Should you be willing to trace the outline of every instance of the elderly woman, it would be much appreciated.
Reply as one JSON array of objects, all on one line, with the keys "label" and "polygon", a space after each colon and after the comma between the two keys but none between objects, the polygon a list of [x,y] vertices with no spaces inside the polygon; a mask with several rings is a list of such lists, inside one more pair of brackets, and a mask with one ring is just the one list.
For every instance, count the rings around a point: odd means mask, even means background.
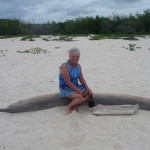
[{"label": "elderly woman", "polygon": [[[71,113],[72,109],[76,109],[77,111],[77,106],[82,103],[86,101],[92,93],[92,92],[88,86],[83,76],[82,70],[80,64],[78,64],[78,63],[80,56],[80,51],[76,48],[71,48],[69,52],[69,59],[66,63],[62,64],[60,68],[59,81],[60,91],[61,97],[67,97],[73,100],[67,105],[65,109],[66,113],[67,114]],[[79,84],[78,80],[80,81],[81,85]]]}]

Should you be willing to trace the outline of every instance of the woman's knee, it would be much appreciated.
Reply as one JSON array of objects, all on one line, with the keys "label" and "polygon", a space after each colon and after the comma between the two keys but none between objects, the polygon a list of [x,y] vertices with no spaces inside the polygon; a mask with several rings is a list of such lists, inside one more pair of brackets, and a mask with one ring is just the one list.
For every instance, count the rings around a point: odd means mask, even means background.
[{"label": "woman's knee", "polygon": [[67,97],[71,99],[81,98],[83,97],[79,94],[77,93],[73,93],[75,94],[72,94],[68,96]]},{"label": "woman's knee", "polygon": [[88,98],[86,97],[82,97],[80,98],[82,102],[84,102],[88,100]]},{"label": "woman's knee", "polygon": [[73,94],[68,96],[68,98],[75,99],[80,99],[81,102],[84,102],[88,100],[88,95],[87,97],[83,97],[82,95],[75,93]]}]

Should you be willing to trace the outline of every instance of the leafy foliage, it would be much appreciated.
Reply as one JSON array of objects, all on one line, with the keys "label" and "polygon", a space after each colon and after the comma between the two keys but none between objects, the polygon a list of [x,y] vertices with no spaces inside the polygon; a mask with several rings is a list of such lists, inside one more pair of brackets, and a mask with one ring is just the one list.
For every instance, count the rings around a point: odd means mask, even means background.
[{"label": "leafy foliage", "polygon": [[32,48],[32,49],[21,51],[16,51],[19,53],[27,53],[36,54],[45,53],[46,55],[47,51],[47,50],[42,49],[39,47],[35,47],[37,48]]},{"label": "leafy foliage", "polygon": [[134,51],[135,49],[136,44],[129,44],[129,49],[130,51]]},{"label": "leafy foliage", "polygon": [[97,15],[96,17],[88,17],[82,18],[80,17],[73,20],[67,20],[63,22],[59,22],[57,23],[53,21],[52,22],[42,23],[40,24],[26,23],[17,19],[0,19],[0,35],[25,35],[23,34],[32,35],[46,35],[50,34],[54,35],[59,34],[112,34],[121,33],[125,34],[144,33],[150,33],[150,9],[143,11],[143,15],[138,13],[135,15],[130,14],[129,16],[121,16],[115,15],[112,17],[105,17],[101,16],[101,17]]},{"label": "leafy foliage", "polygon": [[25,34],[26,32],[25,28],[24,27],[24,23],[17,19],[0,19],[0,35],[16,35]]},{"label": "leafy foliage", "polygon": [[0,57],[5,56],[6,56],[6,52],[9,50],[0,50]]}]

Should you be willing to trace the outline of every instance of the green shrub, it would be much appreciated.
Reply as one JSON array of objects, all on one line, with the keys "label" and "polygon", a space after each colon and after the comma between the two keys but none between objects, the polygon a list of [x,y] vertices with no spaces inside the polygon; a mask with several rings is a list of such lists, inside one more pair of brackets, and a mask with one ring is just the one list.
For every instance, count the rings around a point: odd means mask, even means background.
[{"label": "green shrub", "polygon": [[42,36],[38,35],[26,35],[25,37],[24,35],[22,39],[21,37],[21,41],[27,41],[25,40],[34,41],[33,37],[34,38],[38,38]]},{"label": "green shrub", "polygon": [[6,52],[9,50],[0,50],[0,58],[2,56],[6,56]]},{"label": "green shrub", "polygon": [[29,41],[36,41],[34,39],[30,38]]},{"label": "green shrub", "polygon": [[72,41],[73,39],[73,37],[67,36],[60,36],[58,40],[63,41]]},{"label": "green shrub", "polygon": [[129,50],[132,51],[137,50],[135,48],[136,44],[129,44]]},{"label": "green shrub", "polygon": [[50,40],[46,38],[44,38],[41,40],[48,41]]},{"label": "green shrub", "polygon": [[35,48],[33,48],[28,50],[20,51],[16,51],[19,53],[27,53],[36,54],[45,53],[46,55],[47,51],[47,50],[42,49],[38,47]]}]

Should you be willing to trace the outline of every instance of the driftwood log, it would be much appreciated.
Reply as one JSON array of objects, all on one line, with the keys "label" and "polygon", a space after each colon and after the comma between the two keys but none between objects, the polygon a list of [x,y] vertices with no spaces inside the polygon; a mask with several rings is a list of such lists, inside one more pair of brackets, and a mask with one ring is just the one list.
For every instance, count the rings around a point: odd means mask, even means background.
[{"label": "driftwood log", "polygon": [[103,105],[99,104],[95,106],[90,108],[89,109],[92,114],[95,115],[99,116],[100,115],[132,115],[137,112],[138,108],[139,108],[138,104],[134,105]]},{"label": "driftwood log", "polygon": [[[57,93],[53,94],[52,94],[40,96],[35,97],[24,100],[19,101],[16,103],[12,104],[6,108],[0,108],[0,112],[4,112],[15,113],[24,112],[41,110],[51,108],[58,106],[63,106],[67,105],[70,101],[70,99],[66,98],[61,98],[59,94]],[[130,95],[118,94],[98,93],[94,93],[93,96],[96,104],[109,105],[124,105],[129,104],[133,105],[138,104],[140,109],[147,110],[149,110],[150,112],[150,98],[146,98]],[[81,105],[88,105],[88,102],[86,102]]]}]

